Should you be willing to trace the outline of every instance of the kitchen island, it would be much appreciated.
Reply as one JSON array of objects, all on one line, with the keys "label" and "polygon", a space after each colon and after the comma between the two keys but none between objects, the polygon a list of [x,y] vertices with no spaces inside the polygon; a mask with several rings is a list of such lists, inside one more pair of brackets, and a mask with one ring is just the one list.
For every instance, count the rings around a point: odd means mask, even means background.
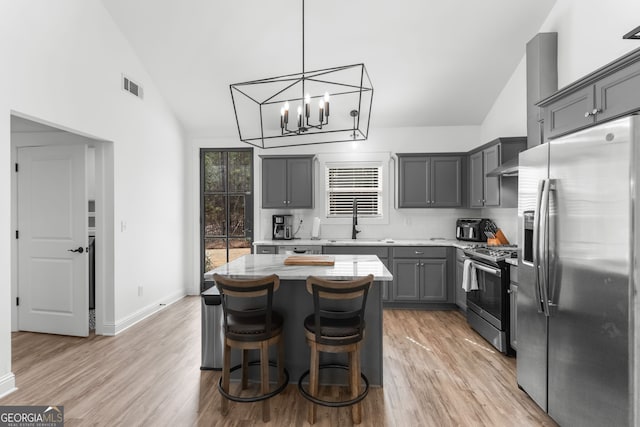
[{"label": "kitchen island", "polygon": [[[212,280],[214,273],[237,279],[250,279],[275,274],[281,278],[280,288],[274,295],[273,307],[284,316],[285,365],[290,374],[290,382],[297,383],[299,378],[309,367],[310,350],[306,343],[303,324],[304,318],[313,312],[312,296],[306,291],[306,278],[311,275],[333,280],[348,280],[370,274],[374,274],[374,282],[369,291],[365,315],[366,327],[365,339],[361,352],[361,361],[362,371],[368,378],[371,385],[382,386],[383,372],[382,306],[381,281],[392,281],[392,275],[376,255],[331,255],[336,263],[332,266],[284,265],[287,255],[252,255],[244,256],[204,274],[206,280]],[[322,354],[321,363],[346,363],[344,355]],[[239,363],[238,351],[233,353],[232,364]],[[321,382],[333,382],[332,378],[321,378]]]}]

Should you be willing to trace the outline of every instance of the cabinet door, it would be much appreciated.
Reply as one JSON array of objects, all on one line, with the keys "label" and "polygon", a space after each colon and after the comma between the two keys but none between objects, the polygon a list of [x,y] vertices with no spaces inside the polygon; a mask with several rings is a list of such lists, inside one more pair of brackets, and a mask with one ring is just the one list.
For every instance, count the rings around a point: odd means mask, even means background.
[{"label": "cabinet door", "polygon": [[483,152],[477,152],[479,153],[472,154],[469,159],[470,185],[470,207],[484,207],[484,182],[483,159]]},{"label": "cabinet door", "polygon": [[[390,289],[392,286],[392,282],[385,281],[383,282],[377,282],[381,284],[382,288],[382,298],[383,302],[387,302],[392,301],[392,295],[390,291]],[[389,271],[392,271],[391,267],[389,266],[389,262],[387,258],[380,258],[380,259],[385,265]]]},{"label": "cabinet door", "polygon": [[456,305],[466,311],[466,293],[462,287],[463,271],[464,262],[459,259],[456,263],[456,274],[455,289]]},{"label": "cabinet door", "polygon": [[419,261],[422,275],[420,285],[420,300],[432,302],[447,302],[447,259],[423,259]]},{"label": "cabinet door", "polygon": [[288,187],[287,194],[287,208],[313,208],[313,158],[291,158],[287,160],[287,183]]},{"label": "cabinet door", "polygon": [[595,122],[594,116],[585,114],[592,112],[594,108],[594,86],[588,86],[556,101],[544,107],[544,123],[545,137],[550,138],[558,136],[589,125]]},{"label": "cabinet door", "polygon": [[282,208],[287,206],[287,164],[286,159],[278,158],[266,158],[262,160],[262,208]]},{"label": "cabinet door", "polygon": [[486,174],[496,168],[500,165],[500,144],[496,144],[495,146],[488,148],[484,150],[484,171],[483,175],[484,183],[484,206],[500,206],[500,177],[487,177]]},{"label": "cabinet door", "polygon": [[426,157],[399,157],[399,199],[398,203],[400,208],[419,208],[430,207],[430,199],[428,182],[430,174],[430,158]]},{"label": "cabinet door", "polygon": [[419,299],[420,265],[420,259],[393,259],[393,278],[392,295],[393,301],[412,301],[417,302]]},{"label": "cabinet door", "polygon": [[430,207],[458,207],[462,205],[461,168],[461,157],[456,156],[454,157],[431,157],[430,190]]},{"label": "cabinet door", "polygon": [[518,286],[515,282],[511,282],[510,287],[510,344],[513,349],[517,351],[517,300]]},{"label": "cabinet door", "polygon": [[604,120],[633,111],[638,110],[640,95],[640,61],[613,74],[603,79],[595,84],[595,104],[599,111],[596,116],[596,120]]}]

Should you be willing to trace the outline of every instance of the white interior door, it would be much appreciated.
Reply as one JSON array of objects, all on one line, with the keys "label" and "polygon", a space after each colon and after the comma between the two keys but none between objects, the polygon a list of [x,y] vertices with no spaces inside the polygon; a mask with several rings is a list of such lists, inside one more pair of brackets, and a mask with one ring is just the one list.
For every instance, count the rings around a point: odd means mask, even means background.
[{"label": "white interior door", "polygon": [[89,327],[88,290],[88,257],[86,252],[88,237],[86,165],[86,145],[81,145],[61,146],[27,147],[18,149],[18,252],[18,326],[20,330],[78,336],[88,336]]}]

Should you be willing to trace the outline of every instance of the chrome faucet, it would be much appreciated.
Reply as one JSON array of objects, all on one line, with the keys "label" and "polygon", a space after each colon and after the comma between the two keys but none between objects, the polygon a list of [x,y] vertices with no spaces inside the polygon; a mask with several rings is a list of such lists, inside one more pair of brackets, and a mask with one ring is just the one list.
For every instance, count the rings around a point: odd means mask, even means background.
[{"label": "chrome faucet", "polygon": [[356,239],[357,233],[359,233],[362,231],[357,229],[358,222],[357,221],[357,200],[355,197],[353,200],[353,210],[352,231],[352,237],[350,237],[354,240]]}]

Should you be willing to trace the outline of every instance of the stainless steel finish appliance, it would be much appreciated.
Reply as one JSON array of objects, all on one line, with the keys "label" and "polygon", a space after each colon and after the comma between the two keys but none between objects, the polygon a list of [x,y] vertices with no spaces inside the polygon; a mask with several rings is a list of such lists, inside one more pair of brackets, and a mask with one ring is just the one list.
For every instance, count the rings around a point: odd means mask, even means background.
[{"label": "stainless steel finish appliance", "polygon": [[557,139],[521,153],[519,160],[519,243],[522,254],[519,259],[519,285],[517,301],[518,337],[517,380],[521,388],[561,426],[631,426],[630,396],[634,393],[630,383],[630,296],[634,285],[632,257],[635,229],[632,212],[636,211],[638,154],[640,145],[640,121],[636,115],[607,123]]},{"label": "stainless steel finish appliance", "polygon": [[316,245],[302,245],[292,246],[278,246],[278,254],[298,255],[303,254],[322,254],[322,246]]},{"label": "stainless steel finish appliance", "polygon": [[288,240],[293,238],[293,234],[292,230],[293,224],[293,215],[272,215],[272,220],[273,240]]},{"label": "stainless steel finish appliance", "polygon": [[492,222],[490,219],[478,218],[461,218],[456,220],[456,238],[459,240],[479,242],[486,242],[487,238],[484,232],[488,224]]},{"label": "stainless steel finish appliance", "polygon": [[477,246],[463,250],[466,256],[471,262],[477,275],[478,289],[467,292],[467,320],[470,326],[480,334],[498,350],[512,356],[515,352],[510,345],[510,334],[509,297],[508,292],[510,281],[510,268],[504,259],[516,256],[517,252],[514,246],[497,248],[482,246]]}]

